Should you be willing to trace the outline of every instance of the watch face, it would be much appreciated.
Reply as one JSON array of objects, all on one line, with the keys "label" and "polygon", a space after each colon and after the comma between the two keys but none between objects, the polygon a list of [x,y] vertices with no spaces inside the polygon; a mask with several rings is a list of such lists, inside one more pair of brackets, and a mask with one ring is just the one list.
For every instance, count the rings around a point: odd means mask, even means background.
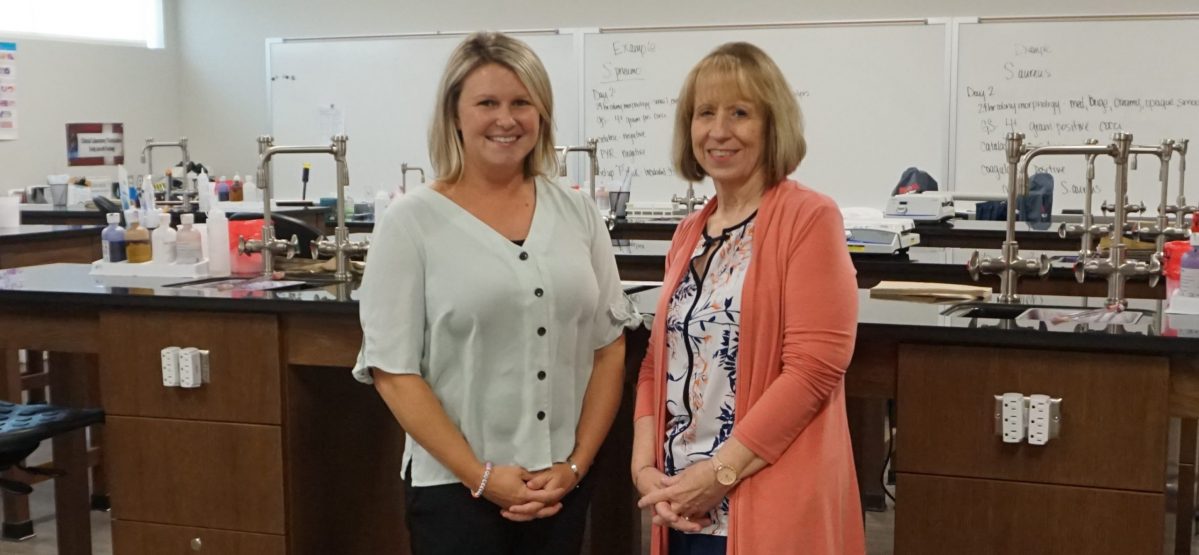
[{"label": "watch face", "polygon": [[727,466],[722,466],[717,469],[716,476],[718,482],[723,485],[728,486],[733,485],[737,479],[737,474],[735,470]]}]

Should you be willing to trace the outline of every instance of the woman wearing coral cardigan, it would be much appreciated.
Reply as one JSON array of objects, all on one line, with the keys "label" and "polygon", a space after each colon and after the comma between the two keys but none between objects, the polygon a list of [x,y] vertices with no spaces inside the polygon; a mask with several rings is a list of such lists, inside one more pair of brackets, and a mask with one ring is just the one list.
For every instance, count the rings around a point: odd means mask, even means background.
[{"label": "woman wearing coral cardigan", "polygon": [[678,226],[668,255],[663,290],[638,383],[632,475],[642,497],[638,505],[654,511],[654,554],[864,554],[864,533],[847,423],[843,375],[853,353],[857,311],[855,272],[846,249],[839,210],[831,199],[787,178],[806,153],[799,107],[780,70],[763,51],[746,43],[728,43],[709,54],[689,73],[678,98],[673,157],[677,173],[694,182],[710,175],[716,187],[716,199]]}]

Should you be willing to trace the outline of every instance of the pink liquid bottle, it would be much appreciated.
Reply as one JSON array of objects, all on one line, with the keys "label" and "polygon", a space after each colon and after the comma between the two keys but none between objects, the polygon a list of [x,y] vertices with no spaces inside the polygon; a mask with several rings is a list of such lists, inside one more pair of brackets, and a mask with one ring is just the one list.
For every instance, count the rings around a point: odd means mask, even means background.
[{"label": "pink liquid bottle", "polygon": [[1180,281],[1178,294],[1190,297],[1199,297],[1199,214],[1193,214],[1190,241],[1191,248],[1182,256],[1180,264]]}]

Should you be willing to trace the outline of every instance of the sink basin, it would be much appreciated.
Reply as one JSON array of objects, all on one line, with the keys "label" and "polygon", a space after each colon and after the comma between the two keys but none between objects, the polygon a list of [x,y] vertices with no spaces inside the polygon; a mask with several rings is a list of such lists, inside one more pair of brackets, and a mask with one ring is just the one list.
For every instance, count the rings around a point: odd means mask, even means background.
[{"label": "sink basin", "polygon": [[1062,307],[976,302],[967,302],[952,306],[941,312],[942,315],[968,318],[981,318],[1042,321],[1052,324],[1072,323],[1109,325],[1111,324],[1130,325],[1138,322],[1149,312],[1130,308],[1120,312],[1109,312],[1101,308],[1085,307]]}]

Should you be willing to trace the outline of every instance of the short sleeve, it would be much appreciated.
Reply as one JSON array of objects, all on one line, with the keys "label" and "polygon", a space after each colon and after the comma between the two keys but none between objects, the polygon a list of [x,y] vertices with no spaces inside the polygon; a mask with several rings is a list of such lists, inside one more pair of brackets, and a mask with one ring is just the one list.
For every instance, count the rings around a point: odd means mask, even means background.
[{"label": "short sleeve", "polygon": [[635,329],[642,324],[642,319],[633,302],[624,292],[621,283],[610,236],[597,209],[589,199],[584,199],[592,217],[587,219],[592,229],[591,252],[591,261],[599,290],[599,297],[592,327],[592,347],[597,350],[615,341],[622,332],[623,328]]},{"label": "short sleeve", "polygon": [[420,374],[420,365],[423,355],[426,321],[425,314],[425,262],[419,236],[405,222],[402,216],[405,206],[392,206],[375,230],[361,287],[359,302],[360,319],[363,332],[363,343],[353,373],[354,378],[363,383],[372,384],[371,368],[394,374]]}]

